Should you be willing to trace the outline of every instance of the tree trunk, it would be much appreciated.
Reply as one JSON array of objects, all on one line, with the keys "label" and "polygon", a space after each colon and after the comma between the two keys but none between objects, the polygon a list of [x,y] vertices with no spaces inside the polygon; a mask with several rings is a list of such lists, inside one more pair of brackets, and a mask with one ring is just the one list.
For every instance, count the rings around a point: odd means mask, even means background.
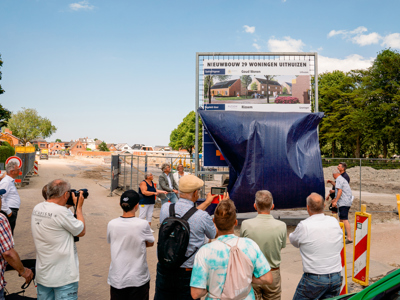
[{"label": "tree trunk", "polygon": [[383,158],[387,158],[388,150],[388,142],[387,140],[383,140]]},{"label": "tree trunk", "polygon": [[335,141],[332,141],[332,158],[334,158],[335,157],[336,143]]},{"label": "tree trunk", "polygon": [[360,137],[358,134],[357,139],[356,145],[355,156],[356,158],[360,158],[360,154],[361,144]]}]

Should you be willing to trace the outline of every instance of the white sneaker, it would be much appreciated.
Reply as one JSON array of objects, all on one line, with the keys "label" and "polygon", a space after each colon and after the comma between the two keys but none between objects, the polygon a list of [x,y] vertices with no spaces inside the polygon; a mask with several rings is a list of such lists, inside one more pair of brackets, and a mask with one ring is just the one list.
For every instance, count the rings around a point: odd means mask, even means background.
[{"label": "white sneaker", "polygon": [[154,233],[155,231],[151,229],[151,232]]}]

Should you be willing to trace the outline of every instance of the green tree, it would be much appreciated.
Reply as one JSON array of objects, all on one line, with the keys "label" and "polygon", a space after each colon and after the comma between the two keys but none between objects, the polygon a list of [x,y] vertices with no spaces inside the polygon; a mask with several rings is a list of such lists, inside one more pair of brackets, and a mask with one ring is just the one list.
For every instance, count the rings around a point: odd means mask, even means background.
[{"label": "green tree", "polygon": [[288,91],[286,87],[284,87],[283,90],[283,94],[288,94]]},{"label": "green tree", "polygon": [[267,81],[266,86],[266,95],[267,103],[271,103],[269,101],[269,95],[270,97],[269,90],[269,81],[270,81],[274,80],[275,76],[276,75],[264,75],[264,77],[265,77]]},{"label": "green tree", "polygon": [[214,79],[218,80],[220,82],[228,80],[231,76],[229,75],[208,75],[204,77],[204,84],[205,88],[207,85],[207,91],[208,95],[209,103],[211,103],[211,88],[214,84]]},{"label": "green tree", "polygon": [[252,79],[250,75],[242,75],[240,78],[242,86],[242,87],[246,89],[246,98],[248,95],[248,87],[252,81]]},{"label": "green tree", "polygon": [[10,144],[4,141],[2,142],[0,142],[0,162],[4,162],[3,163],[7,160],[7,158],[14,155],[15,153],[15,152],[14,148],[10,146]]},{"label": "green tree", "polygon": [[9,119],[8,126],[15,136],[21,139],[24,145],[29,141],[38,138],[46,138],[50,136],[56,132],[57,128],[53,125],[49,119],[39,116],[36,110],[32,109],[22,108],[22,110],[12,114],[11,118]]},{"label": "green tree", "polygon": [[256,82],[253,82],[251,85],[251,90],[255,91],[256,89],[257,91],[258,86]]},{"label": "green tree", "polygon": [[368,118],[374,123],[374,138],[382,145],[383,155],[386,159],[388,155],[388,148],[391,143],[397,144],[399,150],[400,142],[400,57],[400,53],[390,49],[385,49],[378,54],[365,79],[365,87],[368,92],[368,99],[367,104]]},{"label": "green tree", "polygon": [[[11,116],[11,112],[5,108],[0,104],[0,128],[8,125],[8,120],[9,120]],[[1,86],[0,88],[1,90]]]},{"label": "green tree", "polygon": [[[169,146],[173,148],[174,150],[185,149],[189,152],[190,156],[192,155],[195,144],[195,119],[196,115],[194,111],[191,111],[183,120],[178,126],[178,127],[171,132]],[[202,149],[202,123],[200,118],[199,120],[199,153]]]},{"label": "green tree", "polygon": [[56,139],[55,142],[62,142],[61,139]]},{"label": "green tree", "polygon": [[102,151],[106,151],[108,152],[110,151],[107,146],[107,144],[103,141],[100,145],[99,143],[98,150]]},{"label": "green tree", "polygon": [[[0,56],[0,70],[1,68],[3,64],[3,62],[1,58],[1,53]],[[2,88],[0,84],[0,95],[4,93],[5,92]],[[2,72],[0,71],[0,81],[2,78]]]}]

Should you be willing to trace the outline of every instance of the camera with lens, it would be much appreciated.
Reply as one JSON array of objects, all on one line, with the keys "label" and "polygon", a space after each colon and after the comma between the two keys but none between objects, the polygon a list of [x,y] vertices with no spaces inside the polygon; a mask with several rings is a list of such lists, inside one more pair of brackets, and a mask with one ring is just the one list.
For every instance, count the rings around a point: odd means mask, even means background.
[{"label": "camera with lens", "polygon": [[89,193],[88,194],[88,189],[79,189],[81,190],[72,189],[70,190],[70,195],[67,201],[66,205],[74,206],[74,204],[72,196],[74,194],[77,199],[79,199],[80,193],[80,191],[84,192],[82,194],[85,200],[88,197]]},{"label": "camera with lens", "polygon": [[[70,192],[70,196],[67,201],[66,205],[74,206],[75,210],[74,216],[76,219],[76,207],[73,201],[73,196],[74,194],[77,199],[77,203],[75,204],[78,204],[80,193],[82,190],[82,195],[84,198],[85,199],[89,196],[88,189],[82,189],[78,190],[74,189],[71,189]],[[79,241],[79,237],[74,236],[74,242],[78,242]]]}]

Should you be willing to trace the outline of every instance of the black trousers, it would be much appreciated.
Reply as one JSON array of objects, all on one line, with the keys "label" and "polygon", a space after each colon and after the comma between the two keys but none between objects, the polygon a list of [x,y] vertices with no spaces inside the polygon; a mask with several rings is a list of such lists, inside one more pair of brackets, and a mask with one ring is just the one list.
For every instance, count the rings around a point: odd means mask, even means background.
[{"label": "black trousers", "polygon": [[169,269],[164,267],[158,263],[157,266],[156,287],[154,300],[193,300],[190,293],[190,282],[192,271],[182,268],[173,269]]},{"label": "black trousers", "polygon": [[147,283],[141,286],[137,287],[129,287],[121,289],[117,289],[111,286],[110,287],[110,299],[113,300],[131,300],[129,299],[138,300],[149,300],[150,281],[147,282]]}]

